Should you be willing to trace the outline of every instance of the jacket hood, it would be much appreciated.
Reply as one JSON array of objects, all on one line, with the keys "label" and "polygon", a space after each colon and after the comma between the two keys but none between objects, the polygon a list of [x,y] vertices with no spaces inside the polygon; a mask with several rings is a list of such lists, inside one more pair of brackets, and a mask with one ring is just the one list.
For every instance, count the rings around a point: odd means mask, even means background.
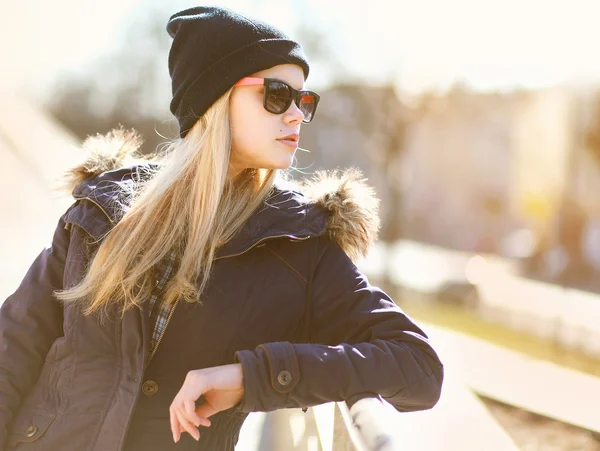
[{"label": "jacket hood", "polygon": [[[360,170],[352,168],[341,170],[317,171],[309,178],[298,180],[277,179],[272,193],[261,207],[253,214],[239,234],[219,249],[217,256],[233,255],[270,237],[287,236],[293,239],[302,239],[326,233],[335,240],[354,262],[367,254],[371,246],[376,240],[380,226],[379,211],[379,201],[373,188],[367,183]],[[154,172],[157,161],[137,155],[142,141],[136,131],[127,131],[120,128],[103,135],[88,137],[82,145],[86,156],[65,174],[66,185],[76,199],[88,199],[101,208],[110,221],[102,232],[107,232],[128,209],[128,196],[136,180]]]}]

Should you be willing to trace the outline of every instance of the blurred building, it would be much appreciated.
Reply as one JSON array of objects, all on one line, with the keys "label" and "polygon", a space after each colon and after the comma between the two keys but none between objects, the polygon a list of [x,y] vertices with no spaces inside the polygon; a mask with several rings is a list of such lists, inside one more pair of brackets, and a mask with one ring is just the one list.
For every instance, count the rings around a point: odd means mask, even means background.
[{"label": "blurred building", "polygon": [[538,233],[554,233],[556,220],[568,200],[576,203],[591,216],[599,217],[600,199],[595,194],[600,186],[600,172],[586,148],[582,135],[589,109],[586,98],[569,89],[553,88],[541,90],[496,94],[477,93],[456,89],[444,97],[431,98],[409,128],[403,162],[405,205],[407,218],[412,218],[414,235],[428,235],[427,240],[468,250],[498,251],[498,241],[514,228],[527,227]]},{"label": "blurred building", "polygon": [[[298,152],[297,168],[309,173],[321,168],[357,166],[363,170],[382,199],[382,216],[401,222],[404,237],[469,251],[507,253],[506,240],[513,232],[526,228],[535,239],[534,243],[559,241],[569,203],[585,213],[586,242],[600,242],[600,200],[596,194],[600,186],[600,172],[582,137],[593,115],[589,91],[586,96],[568,88],[551,88],[533,91],[517,91],[506,93],[488,93],[474,92],[458,86],[443,96],[430,96],[416,109],[405,107],[391,88],[354,85],[334,87],[323,93],[316,123],[303,128],[301,147],[310,149],[311,153]],[[401,199],[394,198],[394,185],[399,185]],[[393,216],[399,209],[401,217]]]},{"label": "blurred building", "polygon": [[409,224],[409,232],[411,238],[467,250],[493,250],[493,242],[513,224],[512,217],[508,214],[512,163],[511,135],[515,106],[515,97],[490,94],[475,94],[459,89],[455,89],[446,96],[430,98],[421,108],[409,128],[403,162],[404,194],[405,215]]}]

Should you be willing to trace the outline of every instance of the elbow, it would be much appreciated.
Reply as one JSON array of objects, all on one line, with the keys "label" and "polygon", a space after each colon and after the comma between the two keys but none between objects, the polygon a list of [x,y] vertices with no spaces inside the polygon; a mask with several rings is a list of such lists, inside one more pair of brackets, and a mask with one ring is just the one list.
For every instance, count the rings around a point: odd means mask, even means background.
[{"label": "elbow", "polygon": [[425,410],[433,408],[438,402],[441,396],[443,381],[443,367],[439,367],[439,372],[435,372],[429,375],[429,377],[423,381],[423,388],[413,396],[419,401],[419,410]]},{"label": "elbow", "polygon": [[441,364],[435,370],[428,375],[410,385],[392,397],[386,400],[399,411],[404,412],[427,410],[433,408],[438,402],[441,396],[443,381],[443,367]]}]

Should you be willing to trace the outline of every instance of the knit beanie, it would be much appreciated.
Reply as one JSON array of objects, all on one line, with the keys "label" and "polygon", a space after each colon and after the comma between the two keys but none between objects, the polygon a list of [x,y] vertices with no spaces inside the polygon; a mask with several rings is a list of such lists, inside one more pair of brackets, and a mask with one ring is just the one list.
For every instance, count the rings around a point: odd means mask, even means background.
[{"label": "knit beanie", "polygon": [[173,39],[168,58],[169,72],[172,82],[172,100],[170,104],[170,110],[179,122],[180,137],[184,138],[197,120],[206,112],[208,108],[242,78],[256,72],[281,64],[296,64],[303,69],[305,80],[308,76],[309,65],[301,45],[291,39],[279,30],[263,22],[243,16],[226,8],[218,7],[194,7],[176,13],[170,17],[166,29]]}]

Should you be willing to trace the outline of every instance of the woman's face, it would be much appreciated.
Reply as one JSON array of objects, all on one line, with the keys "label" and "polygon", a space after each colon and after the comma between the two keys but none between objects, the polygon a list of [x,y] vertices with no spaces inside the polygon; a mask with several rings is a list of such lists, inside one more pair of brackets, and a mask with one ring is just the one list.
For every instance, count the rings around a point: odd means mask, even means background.
[{"label": "woman's face", "polygon": [[[244,169],[249,168],[284,169],[291,167],[298,143],[297,136],[295,142],[281,139],[290,135],[299,135],[301,125],[304,115],[293,101],[284,114],[274,114],[265,110],[263,106],[263,94],[264,88],[261,84],[235,87],[230,98],[230,118],[232,137],[232,150],[230,160],[230,175],[235,176]],[[263,78],[274,78],[287,83],[295,89],[304,89],[304,72],[299,66],[291,64],[283,64],[258,72],[248,76]]]}]

